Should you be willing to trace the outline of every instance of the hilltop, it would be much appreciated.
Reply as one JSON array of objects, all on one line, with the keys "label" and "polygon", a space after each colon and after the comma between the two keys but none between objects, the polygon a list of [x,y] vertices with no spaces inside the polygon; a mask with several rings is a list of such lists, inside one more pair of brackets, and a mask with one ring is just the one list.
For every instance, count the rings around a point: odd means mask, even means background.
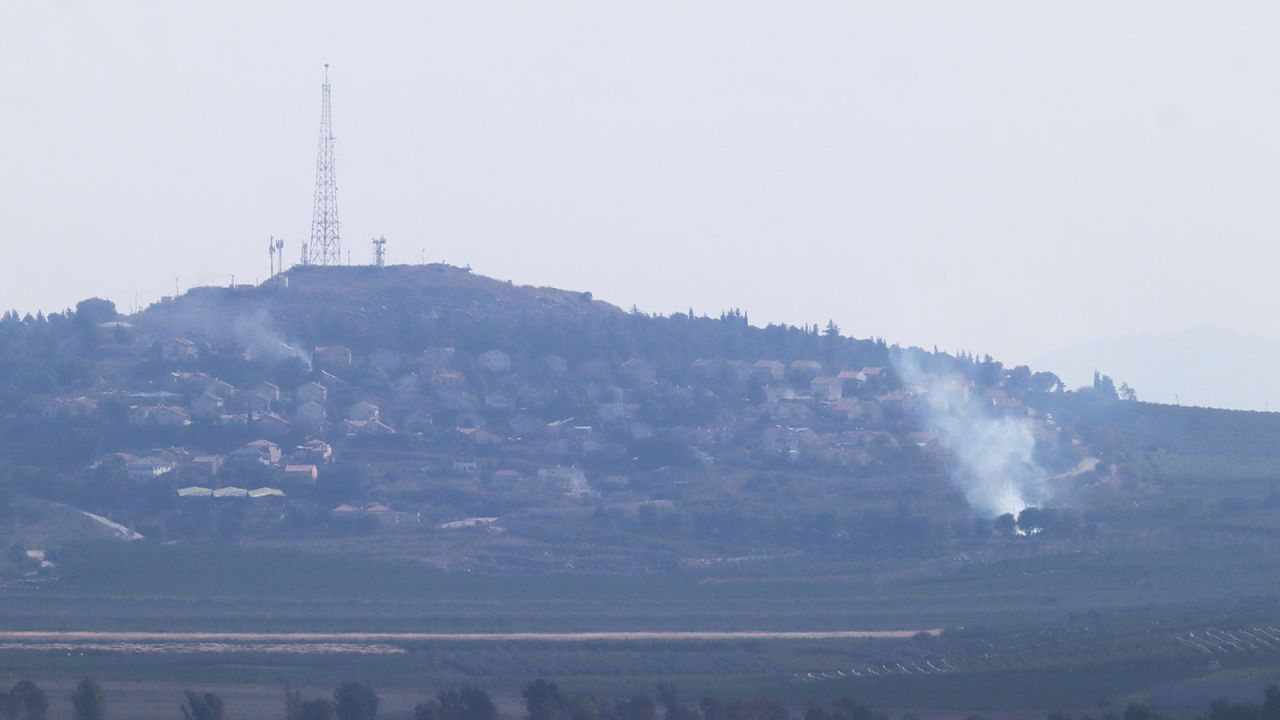
[{"label": "hilltop", "polygon": [[152,305],[137,317],[138,326],[154,333],[177,332],[197,340],[216,341],[237,338],[236,319],[265,315],[292,337],[307,341],[350,344],[354,347],[411,345],[441,328],[460,329],[480,323],[498,323],[507,328],[520,323],[570,323],[619,316],[622,310],[592,298],[590,293],[517,285],[477,275],[468,269],[439,264],[377,268],[363,266],[341,267],[298,266],[260,285],[195,288],[171,301]]}]

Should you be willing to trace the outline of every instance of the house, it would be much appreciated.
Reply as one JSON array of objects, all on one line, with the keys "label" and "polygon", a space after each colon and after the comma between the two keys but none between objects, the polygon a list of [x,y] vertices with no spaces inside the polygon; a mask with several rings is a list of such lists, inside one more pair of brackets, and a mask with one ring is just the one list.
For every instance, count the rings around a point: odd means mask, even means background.
[{"label": "house", "polygon": [[59,398],[55,400],[45,407],[41,414],[46,418],[86,418],[96,416],[98,409],[97,402],[88,398],[80,397],[72,399]]},{"label": "house", "polygon": [[421,367],[425,370],[431,371],[444,370],[451,366],[455,353],[454,348],[448,347],[429,347],[423,351],[421,358]]},{"label": "house", "polygon": [[130,461],[126,463],[126,471],[130,480],[136,482],[142,482],[153,480],[174,470],[176,464],[170,460],[154,456],[147,456]]},{"label": "house", "polygon": [[185,409],[173,406],[160,406],[151,410],[150,417],[150,422],[160,427],[173,428],[178,428],[185,427],[191,424],[191,417]]},{"label": "house", "polygon": [[310,485],[315,483],[318,477],[318,467],[314,464],[289,464],[284,467],[282,478],[289,483]]},{"label": "house", "polygon": [[479,355],[477,359],[479,365],[485,370],[489,372],[499,374],[508,372],[511,367],[511,360],[510,356],[503,352],[498,350],[490,350]]},{"label": "house", "polygon": [[325,386],[317,382],[311,381],[301,385],[296,389],[295,394],[296,399],[299,404],[303,404],[312,402],[322,404],[327,401],[328,390]]},{"label": "house", "polygon": [[556,467],[539,469],[537,475],[540,481],[552,483],[561,488],[568,494],[575,495],[588,494],[590,490],[585,474],[575,466],[554,466]]},{"label": "house", "polygon": [[211,477],[217,474],[222,465],[223,457],[216,455],[201,455],[193,458],[191,462],[191,469],[198,474],[207,477]]},{"label": "house", "polygon": [[810,393],[815,400],[826,402],[834,402],[842,399],[843,385],[834,376],[819,376],[814,378],[810,382]]},{"label": "house", "polygon": [[190,406],[190,411],[193,416],[203,419],[210,419],[221,415],[224,404],[223,399],[215,395],[206,392],[191,401]]},{"label": "house", "polygon": [[342,504],[332,509],[330,512],[331,517],[352,517],[362,513],[363,511],[349,504]]},{"label": "house", "polygon": [[263,381],[254,385],[249,389],[251,393],[258,394],[268,398],[271,402],[279,402],[281,394],[280,388],[276,385],[267,381]]},{"label": "house", "polygon": [[368,401],[359,401],[348,408],[346,412],[346,420],[365,422],[377,420],[380,412],[378,406]]},{"label": "house", "polygon": [[271,464],[278,463],[282,457],[282,453],[278,445],[268,440],[260,439],[248,443],[246,447],[255,448],[264,453],[268,458]]},{"label": "house", "polygon": [[805,359],[800,359],[790,362],[789,370],[792,374],[804,377],[812,377],[820,373],[823,367],[821,363],[815,360]]},{"label": "house", "polygon": [[452,370],[436,370],[431,377],[431,386],[439,392],[447,388],[459,387],[465,385],[465,377],[459,372]]},{"label": "house", "polygon": [[252,499],[257,499],[277,497],[280,498],[286,497],[286,494],[281,490],[277,488],[267,487],[261,487],[248,492],[248,497]]},{"label": "house", "polygon": [[514,484],[520,482],[523,478],[522,474],[516,470],[508,469],[501,469],[496,471],[492,474],[491,479],[494,483],[509,484]]},{"label": "house", "polygon": [[727,377],[731,382],[744,382],[752,376],[753,368],[744,361],[735,359],[726,361],[723,365],[722,375]]},{"label": "house", "polygon": [[841,383],[843,387],[856,384],[862,384],[866,382],[866,377],[862,372],[858,371],[845,370],[838,373],[836,376],[837,381]]},{"label": "house", "polygon": [[135,405],[128,408],[126,412],[126,423],[132,426],[145,426],[150,424],[150,415],[152,408],[145,406],[139,406]]},{"label": "house", "polygon": [[204,392],[205,393],[218,397],[224,400],[230,398],[235,391],[235,387],[229,383],[221,380],[213,380],[205,385]]},{"label": "house", "polygon": [[396,434],[394,429],[378,420],[348,420],[344,423],[346,434],[350,437],[373,437],[386,436]]},{"label": "house", "polygon": [[253,425],[262,436],[278,438],[288,434],[292,428],[291,423],[280,415],[270,412],[257,415],[254,419]]},{"label": "house", "polygon": [[351,366],[353,362],[353,355],[351,349],[340,345],[320,346],[315,347],[314,357],[319,366],[330,369],[337,369]]},{"label": "house", "polygon": [[347,384],[346,382],[324,369],[319,372],[317,382],[330,391],[336,388]]},{"label": "house", "polygon": [[254,441],[241,448],[234,451],[228,455],[226,462],[230,465],[258,464],[265,465],[273,465],[279,463],[282,457],[281,451],[278,445],[268,440],[263,439]]},{"label": "house", "polygon": [[719,367],[719,362],[713,359],[701,358],[693,361],[690,366],[692,371],[699,376],[703,378],[710,378],[714,376]]},{"label": "house", "polygon": [[409,403],[415,402],[418,398],[422,389],[422,384],[418,374],[410,373],[399,378],[394,381],[391,386],[391,392],[400,402]]},{"label": "house", "polygon": [[486,527],[491,526],[498,521],[498,517],[473,517],[447,522],[437,526],[443,530],[451,530]]},{"label": "house", "polygon": [[186,338],[180,337],[174,337],[163,341],[160,348],[162,357],[166,360],[173,361],[183,361],[196,359],[198,355],[198,349],[196,344],[192,341]]},{"label": "house", "polygon": [[136,337],[133,324],[123,321],[110,321],[101,323],[96,326],[98,341],[102,347],[111,348],[125,348],[130,347],[134,344]]},{"label": "house", "polygon": [[620,402],[601,404],[598,408],[598,415],[602,421],[611,422],[622,421],[631,416],[633,408],[636,407]]},{"label": "house", "polygon": [[268,394],[250,391],[246,397],[246,402],[249,412],[254,413],[263,413],[272,411],[275,400]]},{"label": "house", "polygon": [[313,430],[323,427],[327,419],[327,412],[322,404],[314,401],[308,401],[297,408],[294,418],[296,422],[300,425]]},{"label": "house", "polygon": [[763,379],[771,381],[777,381],[782,379],[785,375],[786,367],[782,362],[774,360],[760,360],[752,365],[754,375]]},{"label": "house", "polygon": [[770,386],[764,388],[765,403],[771,404],[798,399],[797,395],[793,389],[785,386],[779,387],[774,387]]},{"label": "house", "polygon": [[213,497],[213,490],[209,488],[196,486],[189,486],[177,489],[177,495],[184,498],[189,497]]},{"label": "house", "polygon": [[704,467],[712,467],[715,463],[715,457],[699,449],[694,449],[693,454],[696,460]]},{"label": "house", "polygon": [[477,462],[473,459],[464,459],[460,458],[453,460],[452,465],[453,472],[457,474],[473,474],[477,468]]},{"label": "house", "polygon": [[332,446],[320,439],[309,439],[295,448],[293,458],[297,463],[323,464],[331,461],[333,454]]},{"label": "house", "polygon": [[228,486],[213,490],[212,494],[214,498],[246,498],[250,495],[247,489],[234,486]]},{"label": "house", "polygon": [[420,408],[411,413],[404,419],[403,424],[404,429],[409,432],[426,432],[432,427],[434,420],[432,415],[424,409]]}]

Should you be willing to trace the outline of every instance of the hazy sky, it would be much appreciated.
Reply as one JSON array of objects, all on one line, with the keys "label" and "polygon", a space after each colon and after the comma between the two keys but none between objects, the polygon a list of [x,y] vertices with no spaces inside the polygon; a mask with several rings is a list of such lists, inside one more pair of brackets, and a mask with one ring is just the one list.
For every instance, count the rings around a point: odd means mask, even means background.
[{"label": "hazy sky", "polygon": [[656,311],[746,309],[754,321],[837,322],[848,333],[1026,362],[1109,338],[1168,334],[1211,325],[1270,341],[1280,340],[1280,7],[1267,2],[958,2],[646,1],[392,3],[3,0],[0,4],[0,215],[7,258],[0,264],[0,304],[22,310],[59,309],[94,294],[128,307],[192,285],[258,280],[267,274],[267,236],[284,236],[291,263],[309,233],[322,63],[331,63],[343,238],[356,262],[370,262],[369,238],[385,233],[391,263],[443,259],[503,279],[586,290],[614,303]]}]

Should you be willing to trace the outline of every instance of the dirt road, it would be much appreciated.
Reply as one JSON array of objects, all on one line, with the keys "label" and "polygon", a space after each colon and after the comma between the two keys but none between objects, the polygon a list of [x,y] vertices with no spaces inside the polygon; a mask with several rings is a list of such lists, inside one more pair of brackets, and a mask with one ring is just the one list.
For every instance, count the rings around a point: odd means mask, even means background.
[{"label": "dirt road", "polygon": [[44,644],[95,643],[325,643],[345,644],[411,642],[482,642],[489,641],[512,642],[655,641],[776,640],[906,638],[922,633],[938,635],[941,629],[868,631],[851,630],[831,631],[628,631],[550,632],[452,633],[411,632],[333,633],[296,632],[290,633],[212,632],[106,632],[84,631],[0,631],[0,643]]}]

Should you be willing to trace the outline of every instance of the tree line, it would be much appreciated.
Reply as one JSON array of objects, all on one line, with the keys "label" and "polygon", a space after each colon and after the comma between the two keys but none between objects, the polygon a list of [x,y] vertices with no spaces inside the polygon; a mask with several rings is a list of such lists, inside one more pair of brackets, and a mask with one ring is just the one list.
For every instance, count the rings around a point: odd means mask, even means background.
[{"label": "tree line", "polygon": [[[811,699],[807,702],[801,715],[796,715],[777,698],[765,697],[731,699],[703,696],[696,704],[682,701],[674,683],[658,683],[655,696],[637,694],[629,698],[613,699],[567,693],[554,682],[538,679],[526,684],[521,692],[527,720],[889,720],[888,714],[844,696],[826,703]],[[372,688],[360,682],[348,681],[337,686],[330,697],[305,698],[300,691],[285,687],[285,720],[376,720],[381,698]],[[501,720],[502,716],[488,691],[475,685],[463,685],[440,690],[435,696],[415,705],[414,720]],[[1197,720],[1280,720],[1280,685],[1267,685],[1262,702],[1214,700],[1206,710],[1193,716]],[[43,690],[31,680],[21,680],[7,692],[0,692],[0,720],[49,720],[49,700]],[[85,677],[70,694],[73,720],[104,720],[107,716],[106,692],[97,680]],[[227,706],[219,694],[186,689],[179,709],[183,720],[226,720]],[[1078,720],[1168,720],[1165,716],[1142,703],[1129,703],[1122,713],[1109,713],[1097,718],[1087,714]],[[1070,714],[1050,711],[1044,720],[1074,720]],[[975,713],[965,720],[987,720]],[[901,720],[915,720],[914,716],[904,714]]]}]

